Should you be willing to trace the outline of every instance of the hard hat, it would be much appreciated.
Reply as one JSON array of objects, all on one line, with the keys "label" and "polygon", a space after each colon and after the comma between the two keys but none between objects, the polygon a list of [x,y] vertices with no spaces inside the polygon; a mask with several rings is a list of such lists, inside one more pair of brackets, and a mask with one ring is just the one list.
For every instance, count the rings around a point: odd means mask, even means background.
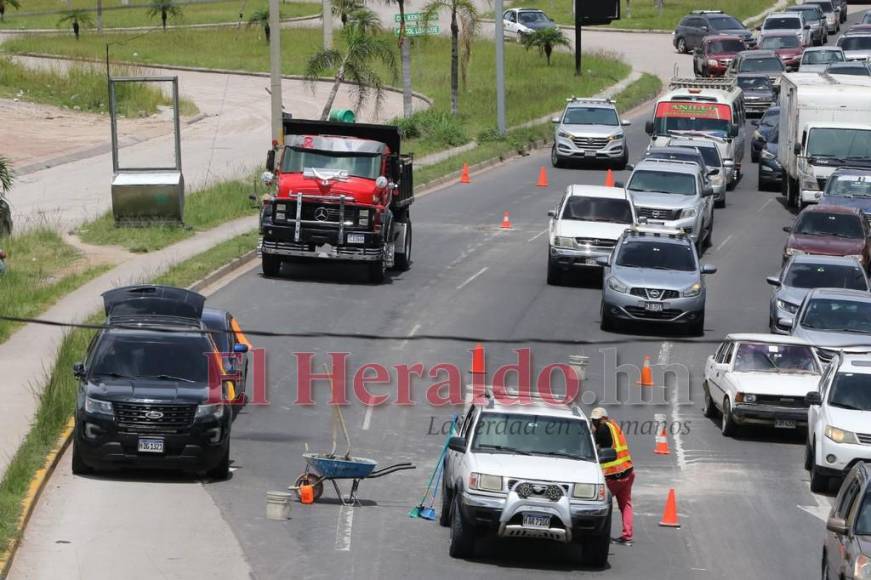
[{"label": "hard hat", "polygon": [[592,410],[590,417],[592,420],[596,420],[608,417],[606,409],[602,407],[597,407]]}]

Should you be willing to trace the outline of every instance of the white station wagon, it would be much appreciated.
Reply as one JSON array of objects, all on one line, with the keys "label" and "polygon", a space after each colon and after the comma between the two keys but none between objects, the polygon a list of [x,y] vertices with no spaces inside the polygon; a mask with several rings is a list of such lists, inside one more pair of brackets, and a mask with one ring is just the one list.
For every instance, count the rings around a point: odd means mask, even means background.
[{"label": "white station wagon", "polygon": [[724,436],[734,436],[741,425],[752,424],[772,425],[776,428],[793,429],[800,425],[806,425],[808,404],[805,400],[806,393],[817,389],[821,373],[821,366],[811,345],[802,339],[770,334],[733,334],[727,336],[712,356],[708,357],[705,367],[704,400],[704,415],[711,418],[721,414],[721,429]]}]

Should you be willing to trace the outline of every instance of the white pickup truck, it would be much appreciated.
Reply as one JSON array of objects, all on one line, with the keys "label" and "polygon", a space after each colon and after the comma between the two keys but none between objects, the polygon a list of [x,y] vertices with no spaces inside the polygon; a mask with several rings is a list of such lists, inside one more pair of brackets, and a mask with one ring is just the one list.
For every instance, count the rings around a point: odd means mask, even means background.
[{"label": "white pickup truck", "polygon": [[527,405],[506,405],[490,396],[484,405],[469,405],[461,424],[459,435],[450,439],[445,460],[440,524],[451,528],[450,555],[456,559],[473,555],[476,538],[487,530],[502,538],[533,538],[580,545],[585,563],[602,568],[608,560],[611,523],[611,496],[606,486],[600,463],[614,460],[617,456],[613,449],[597,450],[588,419],[577,406],[554,406],[534,397]]}]

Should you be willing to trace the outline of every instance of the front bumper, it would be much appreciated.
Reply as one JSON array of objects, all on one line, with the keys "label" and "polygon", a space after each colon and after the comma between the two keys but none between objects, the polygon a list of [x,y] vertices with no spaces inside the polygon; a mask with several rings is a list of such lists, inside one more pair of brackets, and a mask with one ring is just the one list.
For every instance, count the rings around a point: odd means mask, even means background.
[{"label": "front bumper", "polygon": [[743,403],[734,405],[732,412],[735,422],[741,424],[763,424],[767,425],[772,424],[777,420],[786,420],[795,421],[798,426],[807,426],[807,408],[801,408],[759,404],[753,404]]},{"label": "front bumper", "polygon": [[807,190],[802,188],[800,198],[801,202],[807,204],[819,203],[823,192],[820,190]]},{"label": "front bumper", "polygon": [[772,184],[778,184],[782,183],[783,175],[783,168],[776,159],[766,160],[760,156],[759,165],[759,180],[764,183]]},{"label": "front bumper", "polygon": [[817,451],[816,464],[832,475],[842,475],[849,471],[857,461],[871,461],[871,445],[846,443],[837,443],[822,434],[817,443]]},{"label": "front bumper", "polygon": [[577,145],[573,139],[556,136],[556,152],[558,157],[563,159],[574,158],[572,159],[607,160],[611,160],[622,159],[625,155],[625,137],[611,141],[601,146],[597,143],[592,142],[588,145]]},{"label": "front bumper", "polygon": [[584,247],[577,249],[573,249],[551,246],[549,248],[549,258],[552,264],[556,265],[564,269],[577,268],[600,268],[595,260],[600,257],[609,257],[613,248],[607,248],[591,246]]},{"label": "front bumper", "polygon": [[[381,243],[381,235],[372,232],[349,230],[340,233],[337,229],[325,228],[312,228],[308,227],[301,231],[299,241],[295,240],[294,226],[267,224],[263,226],[263,235],[258,246],[259,253],[263,254],[292,257],[348,261],[375,261],[384,259],[384,249]],[[348,244],[349,236],[363,235],[365,241],[361,244]],[[343,239],[339,240],[340,234]]]},{"label": "front bumper", "polygon": [[[705,291],[695,297],[664,300],[649,300],[629,294],[620,293],[611,289],[606,282],[603,291],[603,304],[608,314],[620,319],[635,321],[687,324],[699,319],[703,315],[705,307]],[[661,310],[649,310],[646,306],[650,303],[657,303],[661,305]]]}]

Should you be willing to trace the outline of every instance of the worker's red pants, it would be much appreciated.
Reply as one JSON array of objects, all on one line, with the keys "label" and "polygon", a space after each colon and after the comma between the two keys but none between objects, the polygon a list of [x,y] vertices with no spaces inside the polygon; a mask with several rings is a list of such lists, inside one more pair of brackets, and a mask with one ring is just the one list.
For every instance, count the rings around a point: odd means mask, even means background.
[{"label": "worker's red pants", "polygon": [[621,537],[630,541],[633,536],[633,511],[631,497],[631,490],[635,476],[634,471],[625,477],[620,479],[606,479],[607,486],[611,493],[616,497],[622,520],[622,532]]}]

